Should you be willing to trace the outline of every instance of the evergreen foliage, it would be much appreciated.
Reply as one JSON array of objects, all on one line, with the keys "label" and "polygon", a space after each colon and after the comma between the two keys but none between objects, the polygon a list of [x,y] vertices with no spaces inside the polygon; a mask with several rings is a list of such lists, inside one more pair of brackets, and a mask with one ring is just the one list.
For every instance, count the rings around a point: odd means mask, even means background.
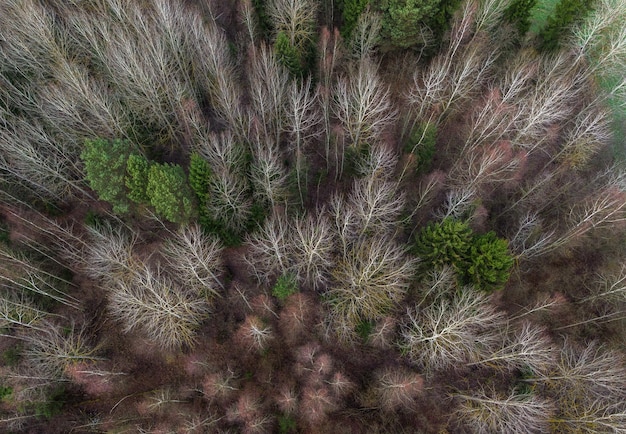
[{"label": "evergreen foliage", "polygon": [[148,177],[147,194],[150,199],[150,203],[155,209],[156,213],[168,220],[175,223],[181,223],[188,222],[194,213],[194,205],[192,197],[192,192],[187,182],[185,173],[181,166],[170,164],[156,164],[149,168]]},{"label": "evergreen foliage", "polygon": [[252,0],[252,4],[256,12],[258,18],[258,22],[259,28],[264,39],[268,40],[272,30],[272,25],[266,9],[266,0]]},{"label": "evergreen foliage", "polygon": [[437,129],[435,124],[431,123],[426,123],[420,125],[413,131],[405,148],[406,151],[411,153],[416,156],[417,162],[415,170],[418,175],[426,173],[429,171],[435,152]]},{"label": "evergreen foliage", "polygon": [[146,191],[148,180],[148,175],[150,164],[146,158],[140,155],[135,154],[131,154],[127,161],[127,172],[125,180],[125,184],[128,189],[128,198],[133,201],[140,204],[147,203],[150,201]]},{"label": "evergreen foliage", "polygon": [[537,3],[537,0],[513,0],[504,13],[506,20],[515,25],[521,37],[527,32],[530,27],[531,21],[531,12]]},{"label": "evergreen foliage", "polygon": [[286,300],[289,296],[298,292],[298,287],[297,280],[295,275],[291,273],[287,273],[280,276],[277,280],[272,290],[272,295],[280,300],[281,302]]},{"label": "evergreen foliage", "polygon": [[416,236],[416,241],[414,251],[421,258],[424,269],[440,269],[447,265],[452,265],[458,273],[462,274],[466,268],[467,264],[467,259],[472,240],[472,231],[467,223],[453,219],[447,218],[440,222],[432,222],[419,233]]},{"label": "evergreen foliage", "polygon": [[287,34],[281,31],[277,35],[274,44],[274,49],[279,63],[287,69],[292,77],[301,77],[303,72],[301,61],[302,56],[298,48],[292,45]]},{"label": "evergreen foliage", "polygon": [[85,141],[85,148],[81,154],[81,158],[85,166],[86,177],[90,186],[98,195],[100,199],[111,203],[114,212],[121,214],[129,212],[129,204],[126,193],[125,180],[127,162],[131,152],[131,145],[129,141],[117,139],[115,140],[96,139]]},{"label": "evergreen foliage", "polygon": [[558,48],[562,39],[570,27],[574,24],[581,21],[591,10],[593,6],[594,0],[561,0],[556,7],[553,15],[549,17],[546,25],[541,31],[539,35],[541,40],[540,49],[544,51],[553,51]]},{"label": "evergreen foliage", "polygon": [[211,171],[209,163],[197,153],[191,153],[189,168],[189,184],[195,195],[198,201],[198,205],[201,213],[207,202],[209,194],[209,188],[211,176]]},{"label": "evergreen foliage", "polygon": [[343,24],[341,28],[341,34],[346,40],[350,37],[356,25],[360,15],[363,12],[370,2],[370,0],[343,0],[341,4],[343,21]]},{"label": "evergreen foliage", "polygon": [[508,241],[497,237],[495,233],[491,232],[481,235],[474,234],[467,223],[446,217],[442,222],[431,223],[417,235],[414,251],[421,259],[423,271],[428,271],[432,269],[443,269],[445,265],[450,265],[454,268],[461,283],[466,284],[472,284],[477,288],[488,292],[501,288],[507,281],[514,261],[508,250]]},{"label": "evergreen foliage", "polygon": [[441,0],[428,0],[424,1],[412,0],[381,0],[379,8],[383,12],[382,31],[382,39],[392,48],[408,48],[424,43],[422,34],[424,23],[430,21],[438,13]]},{"label": "evergreen foliage", "polygon": [[514,261],[508,250],[508,241],[497,237],[493,231],[485,234],[474,237],[469,253],[469,265],[466,271],[469,282],[486,291],[491,291],[499,289],[507,282]]}]

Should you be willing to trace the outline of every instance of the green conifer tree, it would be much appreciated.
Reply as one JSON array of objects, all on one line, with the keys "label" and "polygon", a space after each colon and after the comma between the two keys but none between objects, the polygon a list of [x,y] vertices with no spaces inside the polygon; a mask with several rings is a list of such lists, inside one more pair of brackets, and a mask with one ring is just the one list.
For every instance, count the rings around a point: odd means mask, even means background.
[{"label": "green conifer tree", "polygon": [[114,212],[119,214],[128,213],[130,204],[126,195],[125,179],[127,163],[132,147],[131,143],[125,140],[117,140],[96,139],[85,141],[85,147],[80,156],[85,166],[86,178],[90,186],[98,195],[100,199],[109,202],[113,207]]},{"label": "green conifer tree", "polygon": [[137,203],[144,204],[149,202],[149,198],[146,192],[148,181],[148,174],[150,166],[150,162],[143,156],[136,154],[131,154],[127,161],[125,184],[128,189],[128,198]]},{"label": "green conifer tree", "polygon": [[191,188],[189,187],[184,170],[179,165],[167,164],[155,164],[148,170],[148,182],[146,192],[150,200],[150,204],[155,208],[156,213],[168,220],[175,223],[183,223],[189,221],[192,217],[195,211]]}]

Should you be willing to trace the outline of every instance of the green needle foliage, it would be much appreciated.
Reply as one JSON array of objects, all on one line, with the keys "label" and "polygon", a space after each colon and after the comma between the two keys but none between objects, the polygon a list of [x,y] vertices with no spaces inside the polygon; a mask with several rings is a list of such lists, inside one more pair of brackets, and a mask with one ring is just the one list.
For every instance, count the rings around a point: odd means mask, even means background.
[{"label": "green needle foliage", "polygon": [[298,48],[292,45],[287,33],[281,31],[277,35],[274,45],[274,49],[279,63],[287,69],[292,77],[297,78],[302,76],[303,72],[301,61],[302,56]]},{"label": "green needle foliage", "polygon": [[472,239],[472,231],[467,223],[448,218],[440,222],[432,222],[419,233],[417,234],[414,251],[422,260],[423,267],[427,270],[434,268],[440,269],[445,265],[451,264],[457,271],[461,273],[465,270]]},{"label": "green needle foliage", "polygon": [[423,27],[423,23],[429,21],[438,13],[441,0],[381,0],[379,8],[383,12],[382,31],[382,37],[390,46],[390,48],[408,48],[424,43],[422,35]]},{"label": "green needle foliage", "polygon": [[358,19],[360,15],[370,2],[370,0],[343,0],[341,3],[342,14],[343,18],[343,24],[341,28],[341,34],[345,39],[349,38],[357,23]]},{"label": "green needle foliage", "polygon": [[513,259],[508,250],[508,241],[497,237],[493,231],[483,235],[475,235],[467,223],[448,218],[440,222],[431,223],[416,236],[414,251],[422,260],[422,271],[426,272],[432,269],[440,269],[447,265],[453,266],[461,283],[466,284],[473,284],[476,288],[489,292],[500,288],[507,282],[513,263]]},{"label": "green needle foliage", "polygon": [[135,154],[131,154],[128,159],[127,164],[127,175],[125,180],[125,184],[128,189],[128,198],[137,203],[149,203],[149,198],[146,191],[148,181],[148,174],[150,167],[150,162],[143,156]]},{"label": "green needle foliage", "polygon": [[558,48],[562,38],[567,35],[567,30],[574,24],[583,20],[588,13],[592,8],[594,0],[561,0],[556,6],[554,15],[549,17],[546,26],[541,30],[540,35],[541,42],[540,49],[546,51],[553,51]]},{"label": "green needle foliage", "polygon": [[435,152],[437,130],[436,125],[429,123],[418,125],[413,131],[405,148],[405,151],[414,155],[417,161],[415,169],[416,174],[420,175],[428,172],[432,163]]},{"label": "green needle foliage", "polygon": [[94,140],[86,140],[84,149],[81,154],[81,158],[85,166],[86,178],[90,186],[98,195],[100,199],[111,203],[114,212],[121,214],[129,212],[129,203],[126,195],[125,180],[127,165],[132,145],[127,140],[108,140],[99,138]]},{"label": "green needle foliage", "polygon": [[530,27],[531,21],[531,12],[538,0],[513,0],[504,13],[506,20],[515,25],[521,37],[527,32]]},{"label": "green needle foliage", "polygon": [[208,162],[197,153],[192,153],[190,158],[189,173],[189,184],[195,195],[198,201],[199,207],[202,210],[205,206],[207,202],[209,194],[209,188],[211,176],[211,170]]},{"label": "green needle foliage", "polygon": [[181,166],[170,164],[156,164],[149,168],[148,177],[147,194],[150,199],[150,203],[155,209],[156,213],[168,220],[175,223],[181,223],[188,222],[194,214],[194,206],[191,189],[187,183],[185,172]]},{"label": "green needle foliage", "polygon": [[280,276],[277,280],[272,290],[272,295],[280,300],[281,302],[286,300],[289,296],[298,292],[298,286],[295,274],[287,273]]},{"label": "green needle foliage", "polygon": [[494,232],[490,232],[483,235],[475,236],[472,243],[469,254],[469,266],[466,271],[467,279],[477,287],[487,291],[491,291],[499,289],[508,281],[510,271],[514,261],[508,250],[508,241],[505,239],[498,238]]}]

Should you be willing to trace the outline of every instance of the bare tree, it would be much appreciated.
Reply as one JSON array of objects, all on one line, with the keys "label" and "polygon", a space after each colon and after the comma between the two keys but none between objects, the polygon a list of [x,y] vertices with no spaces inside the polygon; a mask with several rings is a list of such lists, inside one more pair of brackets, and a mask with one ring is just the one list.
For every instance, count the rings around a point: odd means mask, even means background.
[{"label": "bare tree", "polygon": [[300,83],[293,81],[287,91],[286,96],[285,119],[284,128],[292,140],[291,150],[295,156],[295,167],[298,186],[300,194],[300,202],[303,203],[306,186],[302,186],[302,181],[306,181],[305,153],[308,144],[311,139],[318,135],[319,114],[317,110],[317,92],[311,92],[311,84],[310,78]]},{"label": "bare tree", "polygon": [[[109,0],[97,8],[97,12],[82,12],[74,17],[75,42],[88,53],[92,54],[105,73],[110,85],[116,88],[122,96],[124,105],[136,115],[145,126],[159,129],[165,141],[179,139],[182,132],[181,125],[177,122],[176,114],[181,108],[181,101],[192,96],[190,84],[182,72],[186,70],[186,64],[181,64],[182,60],[177,58],[181,48],[175,42],[176,36],[172,34],[178,24],[173,21],[174,10],[161,1],[154,3],[161,6],[144,8],[139,5]],[[116,27],[113,23],[119,20],[123,26]]]},{"label": "bare tree", "polygon": [[610,123],[609,114],[607,110],[595,104],[588,104],[580,111],[576,115],[571,123],[573,124],[568,131],[559,151],[552,157],[551,161],[560,160],[568,166],[575,169],[584,168],[597,152],[609,143],[611,138]]},{"label": "bare tree", "polygon": [[552,369],[556,362],[557,349],[548,334],[547,330],[541,327],[536,326],[525,320],[517,330],[503,342],[500,348],[490,354],[485,354],[478,360],[471,363],[469,365],[486,364],[492,366],[500,364],[509,369],[525,369],[530,368],[534,372],[547,372]]},{"label": "bare tree", "polygon": [[256,12],[250,0],[243,0],[239,5],[239,18],[245,29],[245,37],[246,45],[253,46],[257,46],[258,32],[258,25],[257,21]]},{"label": "bare tree", "polygon": [[200,153],[209,163],[212,172],[209,184],[209,191],[206,211],[214,219],[220,222],[230,229],[238,233],[244,230],[251,212],[252,203],[249,194],[249,182],[245,172],[246,162],[246,150],[243,144],[239,142],[234,135],[228,132],[210,135],[208,141],[198,144],[198,149]]},{"label": "bare tree", "polygon": [[584,88],[584,77],[580,69],[573,63],[573,59],[565,53],[560,53],[542,58],[538,66],[536,84],[531,90],[530,94],[522,94],[516,105],[520,113],[514,114],[515,124],[511,140],[514,146],[519,146],[531,153],[541,147],[547,139],[547,128],[570,117],[576,101],[581,98],[581,93]]},{"label": "bare tree", "polygon": [[249,265],[260,282],[267,283],[272,279],[281,274],[288,272],[290,268],[290,255],[291,247],[289,244],[290,239],[289,235],[291,228],[285,216],[275,212],[273,216],[267,219],[259,230],[247,236],[246,242],[250,249],[248,254],[245,255],[245,260]]},{"label": "bare tree", "polygon": [[174,349],[184,345],[192,345],[195,340],[194,331],[207,316],[209,312],[209,307],[205,298],[200,295],[190,293],[174,283],[159,270],[153,271],[146,264],[141,264],[139,269],[134,273],[132,279],[118,280],[111,284],[109,290],[109,309],[112,316],[120,321],[125,332],[139,330],[163,349],[168,350]]},{"label": "bare tree", "polygon": [[319,212],[316,216],[304,216],[295,219],[290,245],[292,249],[291,258],[292,268],[300,281],[315,289],[319,289],[325,285],[329,277],[329,271],[333,263],[332,256],[334,248],[334,242],[330,224],[323,212]]},{"label": "bare tree", "polygon": [[499,432],[515,433],[520,432],[541,434],[548,431],[549,424],[555,407],[550,401],[533,394],[520,395],[515,390],[503,395],[492,389],[481,388],[470,394],[454,394],[455,398],[460,402],[456,411],[457,415],[461,418],[465,426],[471,427],[474,432],[483,434]]},{"label": "bare tree", "polygon": [[591,73],[610,74],[614,72],[623,70],[624,60],[626,56],[626,32],[622,24],[626,18],[626,8],[621,0],[602,0],[596,5],[586,18],[574,27],[572,38],[568,42],[575,48],[578,57],[577,61],[587,63]]},{"label": "bare tree", "polygon": [[6,246],[0,245],[0,283],[0,287],[13,291],[15,290],[46,297],[73,308],[80,309],[80,303],[76,298],[60,290],[60,288],[72,284],[47,271],[39,264],[31,260],[25,255],[19,252],[14,251]]},{"label": "bare tree", "polygon": [[[78,166],[78,156],[75,149],[68,149],[60,146],[38,122],[10,116],[3,117],[4,128],[0,132],[0,168],[18,183],[29,188],[37,195],[45,200],[61,201],[65,200],[72,194],[78,191],[84,191],[81,185],[81,171]],[[0,114],[4,114],[1,108]],[[6,122],[10,119],[10,125]]]},{"label": "bare tree", "polygon": [[435,217],[441,220],[450,217],[461,220],[464,220],[468,218],[471,211],[475,206],[477,201],[477,194],[475,189],[470,187],[462,186],[457,189],[453,189],[447,192],[443,206],[434,212]]},{"label": "bare tree", "polygon": [[182,282],[192,287],[196,287],[199,293],[212,297],[219,296],[223,286],[220,280],[220,275],[223,269],[222,258],[222,248],[218,240],[205,235],[196,223],[182,228],[164,243],[163,249],[166,258],[173,269],[177,271],[176,276],[180,278]]},{"label": "bare tree", "polygon": [[66,367],[74,363],[101,359],[95,355],[99,348],[90,346],[87,339],[85,328],[72,324],[69,332],[65,332],[61,326],[47,321],[39,325],[38,330],[24,335],[25,349],[23,354],[32,371],[45,378],[52,379],[63,378]]},{"label": "bare tree", "polygon": [[384,130],[395,121],[396,113],[392,106],[390,92],[383,84],[377,73],[377,66],[369,59],[358,63],[355,70],[351,71],[349,75],[339,79],[334,91],[334,101],[333,110],[350,140],[350,145],[359,148],[364,144],[379,137]]},{"label": "bare tree", "polygon": [[285,32],[293,46],[302,48],[305,43],[312,39],[313,35],[317,10],[316,3],[311,0],[270,0],[267,7],[268,14],[276,30]]},{"label": "bare tree", "polygon": [[333,280],[326,294],[329,306],[336,316],[343,318],[353,327],[363,320],[375,320],[383,317],[385,313],[394,307],[406,293],[415,265],[415,260],[407,256],[403,248],[387,238],[379,237],[373,237],[358,242],[337,265],[332,272]]},{"label": "bare tree", "polygon": [[591,293],[577,301],[577,303],[596,305],[606,305],[614,307],[618,314],[622,314],[621,310],[626,303],[626,265],[622,265],[621,269],[616,273],[605,273],[599,274],[591,289]]},{"label": "bare tree", "polygon": [[66,149],[73,149],[74,155],[78,155],[85,137],[124,137],[128,138],[131,125],[118,99],[113,96],[106,83],[89,75],[86,68],[69,60],[65,60],[57,65],[53,72],[55,76],[55,81],[41,87],[38,96],[40,103],[41,116],[47,127],[51,129],[58,143]]},{"label": "bare tree", "polygon": [[[483,7],[477,12],[476,4],[472,2],[466,2],[463,6],[463,11],[456,16],[453,24],[449,43],[445,51],[434,58],[426,70],[417,70],[414,75],[414,86],[409,90],[408,100],[413,107],[418,119],[438,124],[452,111],[456,110],[460,104],[473,96],[479,88],[489,77],[499,53],[499,46],[487,48],[488,39],[484,34],[480,20],[486,19],[490,21],[492,7]],[[486,2],[491,6],[496,2]]]},{"label": "bare tree", "polygon": [[269,205],[272,209],[277,205],[285,203],[289,197],[288,178],[284,163],[284,158],[277,145],[269,139],[265,140],[257,137],[251,142],[252,156],[252,161],[250,171],[250,181],[254,189],[255,198]]},{"label": "bare tree", "polygon": [[402,367],[396,368],[386,368],[376,374],[376,384],[375,389],[381,408],[385,411],[390,412],[394,412],[400,409],[407,410],[413,410],[415,406],[415,400],[423,391],[424,380],[420,375],[407,369]]},{"label": "bare tree", "polygon": [[382,20],[379,14],[374,13],[371,7],[367,7],[359,16],[355,27],[352,32],[349,43],[353,57],[360,61],[364,61],[367,59],[372,58],[375,48],[379,41],[379,37],[382,24]]},{"label": "bare tree", "polygon": [[336,65],[341,57],[341,40],[339,32],[336,28],[333,34],[326,27],[321,30],[319,52],[319,66],[320,80],[317,91],[324,131],[325,153],[327,168],[330,168],[331,162],[331,142],[334,142],[336,147],[333,153],[335,168],[339,167],[339,158],[341,153],[339,150],[337,140],[333,140],[332,126],[331,122],[332,108],[332,91],[334,80]]},{"label": "bare tree", "polygon": [[380,142],[376,142],[369,145],[369,149],[365,156],[357,159],[356,164],[357,173],[363,178],[392,180],[398,160],[398,154],[388,146]]},{"label": "bare tree", "polygon": [[55,25],[52,14],[37,0],[18,1],[11,0],[2,3],[0,11],[0,35],[5,42],[0,50],[0,55],[3,65],[10,65],[15,72],[25,77],[31,77],[33,81],[38,82],[48,77],[56,62],[65,57],[65,47],[59,44],[55,35]]},{"label": "bare tree", "polygon": [[88,276],[95,279],[110,280],[125,280],[135,267],[136,260],[133,256],[133,248],[137,241],[137,234],[133,232],[128,232],[122,227],[105,223],[96,227],[88,226],[86,227],[91,240],[86,246],[83,258],[83,266]]},{"label": "bare tree", "polygon": [[494,142],[506,138],[512,133],[515,123],[519,121],[518,117],[522,115],[522,111],[517,109],[516,104],[531,90],[533,78],[537,75],[538,58],[522,52],[506,69],[503,73],[495,78],[495,82],[489,89],[483,102],[472,114],[469,128],[466,134],[465,143],[463,150],[489,142]]},{"label": "bare tree", "polygon": [[599,400],[587,405],[574,405],[564,406],[563,413],[558,415],[552,419],[552,425],[558,429],[562,429],[566,432],[578,432],[586,434],[594,434],[600,432],[622,434],[626,431],[624,428],[626,425],[626,410],[622,402],[609,405]]},{"label": "bare tree", "polygon": [[274,337],[271,327],[264,322],[259,316],[249,315],[241,325],[237,333],[237,337],[246,348],[252,351],[261,352],[264,350]]},{"label": "bare tree", "polygon": [[626,378],[626,360],[623,353],[605,347],[595,341],[583,346],[577,345],[566,338],[563,344],[558,361],[551,371],[537,372],[530,379],[524,380],[530,383],[541,383],[546,385],[551,393],[567,406],[567,403],[575,402],[581,405],[591,405],[599,401],[609,403],[622,402],[626,397],[626,392],[623,386],[624,378]]},{"label": "bare tree", "polygon": [[368,178],[355,180],[352,190],[348,198],[348,205],[351,209],[356,219],[356,228],[359,237],[369,234],[378,233],[389,233],[396,229],[397,222],[405,204],[404,195],[400,192],[396,182],[382,180],[377,177],[372,177]]},{"label": "bare tree", "polygon": [[250,51],[250,64],[248,77],[250,93],[250,103],[251,129],[260,137],[266,137],[274,143],[280,144],[281,133],[284,129],[283,124],[285,120],[285,100],[289,84],[289,74],[278,62],[272,50],[265,45],[261,45],[261,47]]},{"label": "bare tree", "polygon": [[505,184],[520,178],[520,171],[523,167],[527,155],[523,152],[514,152],[510,142],[500,141],[489,146],[483,145],[478,148],[469,148],[459,156],[449,175],[450,182],[466,191],[471,190],[481,191],[499,184]]},{"label": "bare tree", "polygon": [[516,253],[517,258],[529,259],[540,255],[550,244],[555,233],[554,230],[547,230],[543,228],[543,222],[536,213],[528,212],[520,217],[516,232],[512,236],[508,237],[511,250]]},{"label": "bare tree", "polygon": [[185,26],[180,28],[188,41],[190,54],[189,59],[193,67],[193,78],[195,83],[199,83],[208,94],[215,110],[239,139],[245,138],[249,128],[249,122],[242,107],[242,97],[241,84],[238,78],[236,65],[233,60],[229,45],[223,30],[211,19],[207,23],[199,13],[185,15],[184,20]]},{"label": "bare tree", "polygon": [[444,369],[464,363],[479,360],[500,341],[500,328],[504,322],[504,315],[496,310],[486,295],[468,290],[461,290],[451,299],[443,297],[423,308],[417,307],[408,310],[401,327],[401,338],[400,347],[412,362],[431,371]]},{"label": "bare tree", "polygon": [[3,293],[0,299],[0,326],[4,329],[17,326],[38,330],[42,330],[40,320],[49,315],[48,313],[40,310],[29,296],[23,291],[15,292],[7,291],[5,287]]}]

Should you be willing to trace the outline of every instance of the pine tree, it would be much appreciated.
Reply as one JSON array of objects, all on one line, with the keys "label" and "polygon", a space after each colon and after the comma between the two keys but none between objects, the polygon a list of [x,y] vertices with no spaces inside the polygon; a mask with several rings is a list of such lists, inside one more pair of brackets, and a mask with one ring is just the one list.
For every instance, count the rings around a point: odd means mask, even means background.
[{"label": "pine tree", "polygon": [[98,193],[99,198],[112,204],[114,212],[122,214],[128,212],[129,206],[125,185],[125,176],[127,165],[131,150],[130,142],[117,139],[112,141],[104,139],[85,140],[85,148],[81,154],[81,158],[85,166],[86,177],[92,189]]},{"label": "pine tree", "polygon": [[195,211],[192,196],[192,192],[187,182],[185,173],[181,166],[170,164],[155,164],[150,169],[148,173],[148,183],[146,192],[150,200],[150,204],[154,207],[157,214],[174,223],[183,223],[189,221]]},{"label": "pine tree", "polygon": [[135,154],[131,154],[127,160],[125,184],[128,189],[128,198],[137,203],[144,204],[149,202],[149,198],[146,192],[148,181],[148,174],[150,166],[150,162],[143,156]]},{"label": "pine tree", "polygon": [[467,279],[478,288],[488,291],[499,289],[507,282],[513,262],[513,258],[508,250],[508,240],[498,238],[494,232],[490,232],[483,235],[474,237],[469,253],[469,266],[467,269]]}]

